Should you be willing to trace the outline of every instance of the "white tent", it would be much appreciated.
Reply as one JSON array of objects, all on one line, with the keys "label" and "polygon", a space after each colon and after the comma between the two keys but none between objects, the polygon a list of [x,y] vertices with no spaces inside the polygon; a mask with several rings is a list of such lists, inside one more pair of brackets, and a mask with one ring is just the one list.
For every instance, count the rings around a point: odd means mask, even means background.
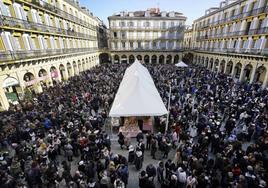
[{"label": "white tent", "polygon": [[177,67],[188,67],[188,65],[186,64],[182,61],[174,65]]},{"label": "white tent", "polygon": [[109,114],[110,117],[120,117],[141,116],[159,116],[167,114],[167,110],[156,88],[152,78],[148,70],[140,63],[136,60],[125,72],[123,79],[121,82],[113,103],[112,107]]}]

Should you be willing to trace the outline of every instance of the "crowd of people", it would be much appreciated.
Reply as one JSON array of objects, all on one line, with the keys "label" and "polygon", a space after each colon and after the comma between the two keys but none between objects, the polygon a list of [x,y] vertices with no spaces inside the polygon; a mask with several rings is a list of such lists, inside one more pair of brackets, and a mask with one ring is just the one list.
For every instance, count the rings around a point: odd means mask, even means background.
[{"label": "crowd of people", "polygon": [[[238,188],[257,187],[267,187],[268,173],[268,129],[267,125],[268,119],[268,88],[262,88],[260,83],[251,84],[235,82],[232,78],[220,73],[211,72],[201,67],[192,66],[186,69],[177,69],[172,65],[147,65],[148,68],[163,99],[167,106],[168,101],[170,96],[171,106],[170,111],[169,128],[166,134],[159,133],[151,136],[153,143],[158,143],[158,149],[164,154],[163,158],[167,157],[171,147],[176,147],[175,156],[170,156],[164,165],[165,171],[165,177],[162,172],[158,179],[161,184],[170,187],[185,187],[189,188],[202,187],[234,187]],[[159,163],[157,169],[163,169],[163,163]],[[161,127],[165,126],[165,121],[160,121]],[[154,153],[157,149],[152,148],[150,153]],[[169,87],[171,87],[171,96],[169,93]]]},{"label": "crowd of people", "polygon": [[[128,64],[103,64],[72,78],[66,82],[57,84],[34,97],[32,101],[25,101],[0,114],[0,187],[6,188],[21,187],[34,187],[106,188],[110,187],[123,188],[128,187],[129,164],[136,163],[134,153],[140,156],[138,165],[139,179],[136,180],[141,188],[150,187],[195,188],[218,187],[251,188],[267,187],[268,153],[268,130],[267,126],[268,118],[268,90],[261,88],[260,84],[236,83],[232,78],[220,73],[213,73],[203,68],[193,65],[185,69],[179,69],[172,65],[146,65],[166,106],[170,98],[169,128],[167,132],[160,128],[166,124],[165,117],[155,118],[155,133],[139,133],[134,143],[128,144],[129,156],[121,155],[113,152],[109,135],[105,131],[104,125],[115,95]],[[155,163],[142,166],[147,149]],[[124,136],[120,134],[122,146],[124,142]],[[168,90],[171,86],[171,96]]]}]

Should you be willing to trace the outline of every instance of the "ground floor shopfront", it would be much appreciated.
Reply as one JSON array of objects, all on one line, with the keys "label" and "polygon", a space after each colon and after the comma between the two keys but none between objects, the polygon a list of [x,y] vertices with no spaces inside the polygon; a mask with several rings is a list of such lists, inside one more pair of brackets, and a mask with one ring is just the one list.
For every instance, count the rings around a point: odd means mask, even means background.
[{"label": "ground floor shopfront", "polygon": [[38,93],[42,92],[44,88],[49,87],[58,82],[67,80],[71,77],[91,68],[99,64],[99,57],[97,52],[95,53],[88,53],[78,54],[66,57],[58,57],[50,58],[43,60],[34,60],[26,62],[12,63],[14,64],[0,66],[1,67],[0,76],[0,110],[8,110],[10,103],[16,104],[20,100],[28,97],[32,93]]},{"label": "ground floor shopfront", "polygon": [[253,56],[244,54],[238,55],[240,54],[212,54],[201,52],[191,52],[193,55],[193,63],[203,66],[212,71],[220,73],[224,73],[229,75],[233,77],[238,81],[251,83],[256,82],[261,83],[263,87],[268,87],[268,57],[260,56]]}]

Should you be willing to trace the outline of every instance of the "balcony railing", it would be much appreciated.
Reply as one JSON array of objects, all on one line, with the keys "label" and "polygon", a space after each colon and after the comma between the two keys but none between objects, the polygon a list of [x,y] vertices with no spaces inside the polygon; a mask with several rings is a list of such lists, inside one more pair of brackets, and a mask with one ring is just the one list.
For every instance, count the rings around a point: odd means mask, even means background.
[{"label": "balcony railing", "polygon": [[14,51],[5,51],[1,52],[0,50],[0,62],[10,61],[15,60],[19,60],[32,58],[45,57],[56,55],[64,55],[73,53],[86,52],[94,52],[98,50],[98,48],[70,48],[68,49],[55,49],[37,50],[32,50]]},{"label": "balcony railing", "polygon": [[[68,19],[76,23],[78,23],[91,29],[96,30],[96,27],[82,20],[77,17],[70,14],[60,9],[55,6],[53,6],[53,5],[41,0],[32,0],[31,2],[36,5],[44,8],[53,12],[55,12],[55,13],[60,15],[66,19]],[[79,7],[80,10],[84,12],[84,10]],[[70,2],[72,1],[65,0],[65,1]]]},{"label": "balcony railing", "polygon": [[253,35],[264,34],[268,33],[268,27],[263,27],[265,28],[254,29],[248,30],[250,31],[245,30],[241,31],[237,31],[225,33],[211,35],[203,36],[199,36],[195,39],[198,41],[202,40],[211,39],[227,37],[238,36],[249,35]]},{"label": "balcony railing", "polygon": [[246,54],[259,55],[267,56],[268,54],[268,49],[249,49],[241,48],[243,49],[231,48],[206,48],[196,47],[192,49],[198,51],[213,52],[226,53],[228,53],[226,54],[231,53]]},{"label": "balcony railing", "polygon": [[158,47],[160,48],[151,48],[141,47],[139,48],[114,48],[110,50],[113,51],[131,51],[129,50],[134,51],[148,51],[146,52],[155,51],[182,51],[183,49],[178,47],[174,48]]},{"label": "balcony railing", "polygon": [[174,30],[178,31],[179,29],[183,31],[186,28],[183,26],[167,27],[164,28],[159,26],[144,27],[140,26],[123,26],[125,27],[121,26],[111,26],[111,28],[109,29],[114,30],[112,29],[117,30],[170,30],[170,31]]},{"label": "balcony railing", "polygon": [[[235,15],[232,16],[227,18],[215,21],[211,23],[210,24],[210,25],[215,26],[219,24],[221,24],[225,22],[232,21],[238,19],[242,19],[243,17],[246,18],[244,17],[254,16],[258,15],[262,13],[268,12],[268,6],[263,6],[263,7],[251,10],[247,12],[245,12]],[[199,30],[200,30],[208,26],[207,24],[206,25],[196,28]]]},{"label": "balcony railing", "polygon": [[19,19],[13,17],[9,17],[1,15],[0,16],[0,26],[8,26],[12,27],[28,29],[35,30],[43,32],[48,32],[58,34],[70,35],[73,36],[80,37],[93,40],[97,40],[97,37],[95,36],[90,35],[73,31],[74,30],[67,30],[42,24]]}]

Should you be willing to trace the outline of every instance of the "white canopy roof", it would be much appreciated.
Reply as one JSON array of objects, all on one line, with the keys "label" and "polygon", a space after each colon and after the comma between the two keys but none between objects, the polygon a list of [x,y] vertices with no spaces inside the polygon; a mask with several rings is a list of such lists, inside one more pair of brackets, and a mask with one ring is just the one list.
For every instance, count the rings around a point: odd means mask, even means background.
[{"label": "white canopy roof", "polygon": [[152,78],[148,70],[140,63],[136,60],[125,72],[123,79],[121,82],[113,103],[112,107],[110,111],[109,116],[114,117],[119,117],[140,116],[159,116],[167,114],[167,110],[156,88]]},{"label": "white canopy roof", "polygon": [[175,65],[175,66],[180,67],[188,67],[188,65],[186,64],[182,61],[176,64]]}]

